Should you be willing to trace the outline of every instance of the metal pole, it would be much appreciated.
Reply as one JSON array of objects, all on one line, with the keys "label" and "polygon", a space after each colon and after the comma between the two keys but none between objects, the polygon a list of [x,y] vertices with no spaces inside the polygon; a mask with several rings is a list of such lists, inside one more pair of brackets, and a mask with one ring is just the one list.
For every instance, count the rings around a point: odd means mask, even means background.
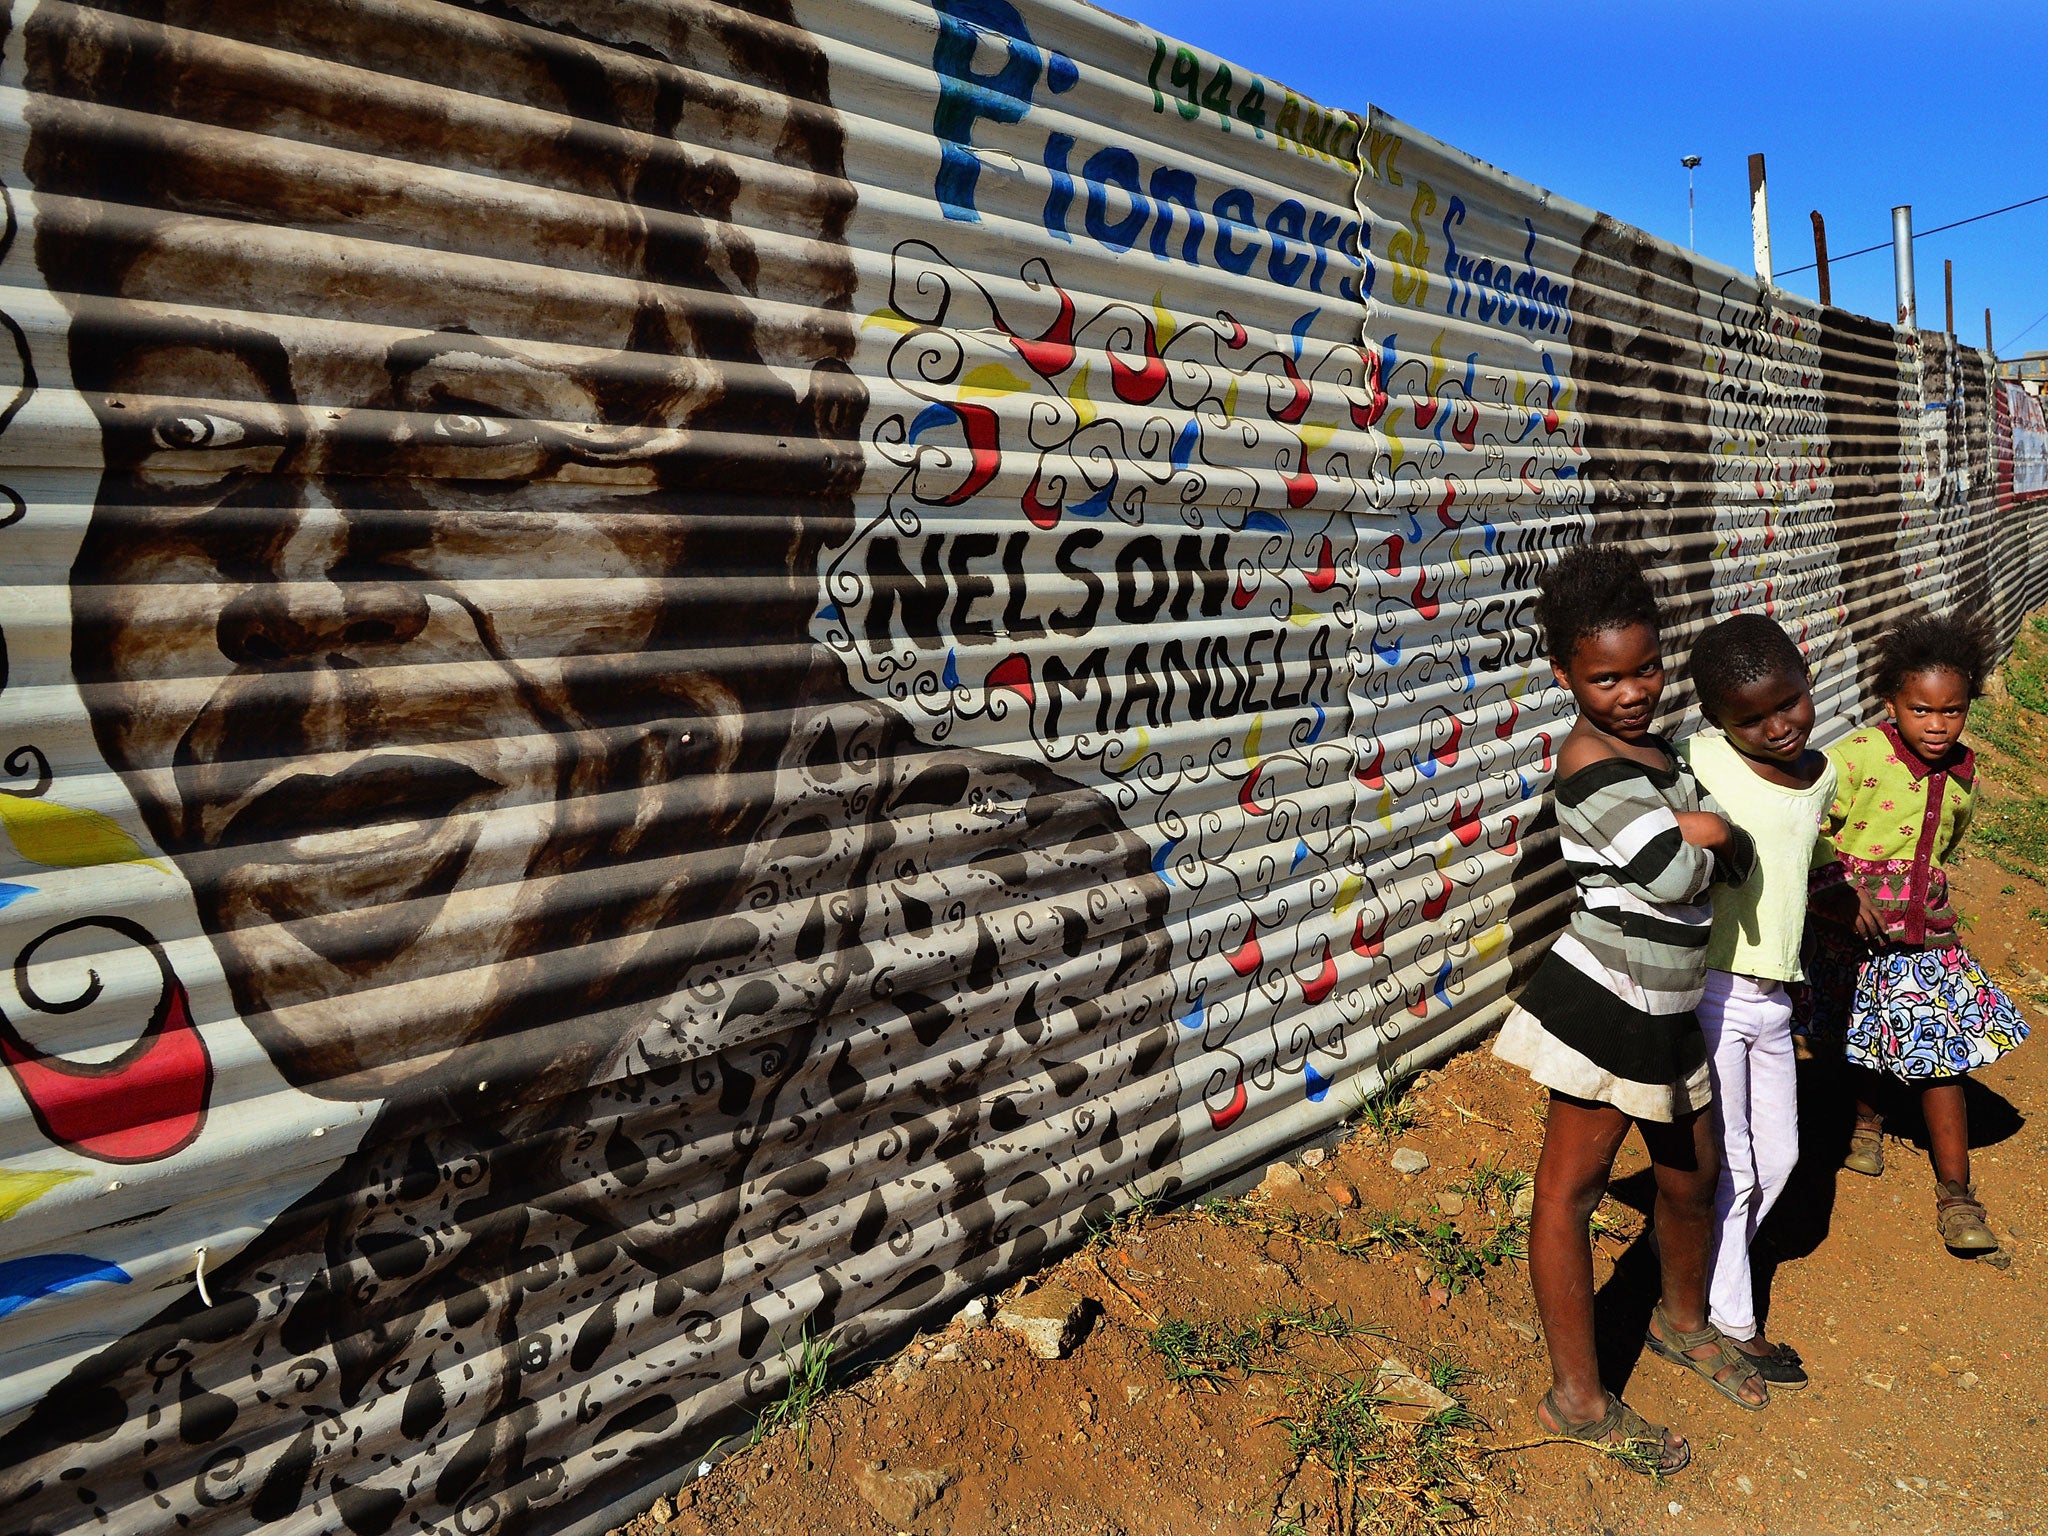
[{"label": "metal pole", "polygon": [[1987,307],[1984,312],[1985,338],[1985,350],[1995,360],[1996,354],[1993,342],[1992,315],[1991,309]]},{"label": "metal pole", "polygon": [[1826,234],[1822,213],[1814,209],[1811,214],[1818,281],[1819,302],[1824,306],[1832,305],[1831,281]]},{"label": "metal pole", "polygon": [[1896,323],[1901,330],[1917,329],[1912,236],[1912,210],[1910,205],[1898,205],[1892,209],[1895,283],[1897,310]]},{"label": "metal pole", "polygon": [[1955,332],[1954,310],[1953,261],[1944,259],[1945,308],[1945,331],[1952,340]]},{"label": "metal pole", "polygon": [[1701,163],[1701,157],[1694,155],[1686,155],[1681,158],[1681,164],[1688,170],[1688,249],[1696,249],[1694,177],[1695,170]]},{"label": "metal pole", "polygon": [[1754,264],[1759,283],[1768,288],[1773,282],[1765,166],[1765,157],[1761,152],[1749,155],[1749,171]]}]

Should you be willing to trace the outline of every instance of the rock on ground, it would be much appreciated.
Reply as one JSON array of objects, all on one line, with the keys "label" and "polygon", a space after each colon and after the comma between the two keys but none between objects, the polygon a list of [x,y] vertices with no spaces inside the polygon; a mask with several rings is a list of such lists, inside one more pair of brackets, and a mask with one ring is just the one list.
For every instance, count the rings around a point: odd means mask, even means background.
[{"label": "rock on ground", "polygon": [[1004,1306],[996,1316],[997,1325],[1019,1337],[1040,1358],[1050,1360],[1062,1359],[1079,1341],[1086,1327],[1086,1301],[1060,1285],[1045,1285]]},{"label": "rock on ground", "polygon": [[868,1461],[855,1471],[855,1484],[863,1499],[886,1521],[896,1527],[905,1527],[911,1524],[943,1494],[955,1476],[949,1469],[889,1468],[885,1462]]}]

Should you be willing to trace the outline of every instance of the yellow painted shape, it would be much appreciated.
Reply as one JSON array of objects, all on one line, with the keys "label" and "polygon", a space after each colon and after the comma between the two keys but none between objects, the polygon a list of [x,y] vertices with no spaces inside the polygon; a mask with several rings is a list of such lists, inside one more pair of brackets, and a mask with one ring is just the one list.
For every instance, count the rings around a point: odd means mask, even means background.
[{"label": "yellow painted shape", "polygon": [[1475,939],[1473,947],[1477,957],[1483,961],[1500,949],[1507,939],[1509,930],[1505,922],[1495,923],[1492,928]]},{"label": "yellow painted shape", "polygon": [[17,851],[28,861],[49,867],[85,867],[116,863],[140,863],[163,871],[163,864],[147,856],[139,845],[111,819],[98,812],[0,792],[0,819]]},{"label": "yellow painted shape", "polygon": [[25,1170],[0,1167],[0,1222],[10,1218],[51,1190],[67,1182],[88,1176],[83,1170]]},{"label": "yellow painted shape", "polygon": [[1256,766],[1259,760],[1263,721],[1263,712],[1256,715],[1247,732],[1245,746],[1245,760],[1249,765]]},{"label": "yellow painted shape", "polygon": [[1162,291],[1155,291],[1154,301],[1155,337],[1157,346],[1163,350],[1177,330],[1176,323],[1168,311],[1164,308]]},{"label": "yellow painted shape", "polygon": [[1136,746],[1113,771],[1120,773],[1128,772],[1137,767],[1149,753],[1150,747],[1149,730],[1141,725],[1137,731]]},{"label": "yellow painted shape", "polygon": [[1296,429],[1306,452],[1319,452],[1331,442],[1336,434],[1337,428],[1336,424],[1325,424],[1310,422],[1304,422]]},{"label": "yellow painted shape", "polygon": [[1363,879],[1355,874],[1347,874],[1340,882],[1332,910],[1333,914],[1341,916],[1352,903],[1357,900],[1363,889]]},{"label": "yellow painted shape", "polygon": [[1315,622],[1328,616],[1315,609],[1296,602],[1291,605],[1288,620],[1290,624],[1299,627]]},{"label": "yellow painted shape", "polygon": [[1393,804],[1394,798],[1390,789],[1382,789],[1374,817],[1387,829],[1391,829]]},{"label": "yellow painted shape", "polygon": [[902,333],[907,333],[917,328],[915,324],[890,306],[884,306],[870,314],[864,319],[862,328],[877,327]]},{"label": "yellow painted shape", "polygon": [[1233,376],[1227,388],[1224,401],[1224,413],[1227,418],[1234,418],[1237,413],[1237,402],[1239,383],[1237,377]]},{"label": "yellow painted shape", "polygon": [[1013,372],[999,363],[985,363],[968,372],[960,382],[959,393],[962,398],[970,398],[975,396],[996,397],[1029,390],[1030,386]]},{"label": "yellow painted shape", "polygon": [[1088,394],[1089,363],[1085,362],[1079,368],[1067,393],[1067,397],[1076,410],[1079,427],[1086,429],[1100,414]]}]

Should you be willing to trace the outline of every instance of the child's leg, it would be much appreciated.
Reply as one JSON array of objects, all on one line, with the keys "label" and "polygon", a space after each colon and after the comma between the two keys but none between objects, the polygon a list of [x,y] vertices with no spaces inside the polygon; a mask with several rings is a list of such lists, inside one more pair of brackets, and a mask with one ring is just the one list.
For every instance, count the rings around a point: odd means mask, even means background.
[{"label": "child's leg", "polygon": [[1598,1418],[1606,1411],[1607,1394],[1599,1376],[1594,1334],[1592,1258],[1588,1222],[1607,1186],[1615,1155],[1632,1121],[1615,1107],[1551,1094],[1543,1146],[1536,1174],[1529,1246],[1530,1276],[1555,1377],[1553,1400],[1564,1417],[1578,1423]]},{"label": "child's leg", "polygon": [[1752,1131],[1750,1054],[1755,1042],[1757,1018],[1749,984],[1725,971],[1710,970],[1697,1014],[1707,1042],[1714,1095],[1712,1111],[1721,1163],[1714,1196],[1714,1221],[1708,1289],[1710,1320],[1733,1340],[1747,1340],[1756,1333],[1748,1249],[1757,1210],[1758,1193]]},{"label": "child's leg", "polygon": [[[1662,1272],[1662,1311],[1672,1327],[1682,1333],[1696,1333],[1707,1326],[1707,1280],[1713,1238],[1714,1194],[1719,1171],[1712,1117],[1703,1111],[1672,1124],[1640,1122],[1658,1186],[1654,1214]],[[1768,1389],[1752,1374],[1737,1389],[1745,1400],[1758,1405],[1768,1401]],[[1749,1368],[1737,1358],[1714,1371],[1715,1378],[1733,1387]],[[1703,1361],[1715,1358],[1723,1346],[1718,1342],[1694,1347],[1686,1353]]]},{"label": "child's leg", "polygon": [[[1756,1038],[1750,1050],[1750,1127],[1757,1188],[1748,1234],[1750,1242],[1788,1184],[1799,1155],[1799,1128],[1797,1094],[1797,1062],[1790,1025],[1791,1007],[1782,988],[1760,996],[1761,1016]],[[1760,1330],[1753,1335],[1759,1349],[1766,1347]],[[1753,1286],[1743,1294],[1753,1307]]]},{"label": "child's leg", "polygon": [[1962,1078],[1929,1083],[1920,1092],[1923,1115],[1929,1137],[1934,1171],[1937,1181],[1960,1184],[1970,1183],[1970,1165],[1967,1114]]}]

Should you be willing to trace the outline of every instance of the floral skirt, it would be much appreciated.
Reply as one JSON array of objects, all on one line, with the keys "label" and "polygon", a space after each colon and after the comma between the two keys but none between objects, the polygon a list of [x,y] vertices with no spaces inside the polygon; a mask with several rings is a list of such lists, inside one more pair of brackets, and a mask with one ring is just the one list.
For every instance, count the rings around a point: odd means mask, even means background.
[{"label": "floral skirt", "polygon": [[1839,1046],[1849,1062],[1913,1083],[1957,1077],[1989,1064],[2028,1038],[2029,1029],[2016,1005],[1959,945],[1927,950],[1872,946],[1845,929],[1819,921],[1809,924],[1802,956],[1808,983],[1794,992],[1795,1029],[1817,1043]]}]

